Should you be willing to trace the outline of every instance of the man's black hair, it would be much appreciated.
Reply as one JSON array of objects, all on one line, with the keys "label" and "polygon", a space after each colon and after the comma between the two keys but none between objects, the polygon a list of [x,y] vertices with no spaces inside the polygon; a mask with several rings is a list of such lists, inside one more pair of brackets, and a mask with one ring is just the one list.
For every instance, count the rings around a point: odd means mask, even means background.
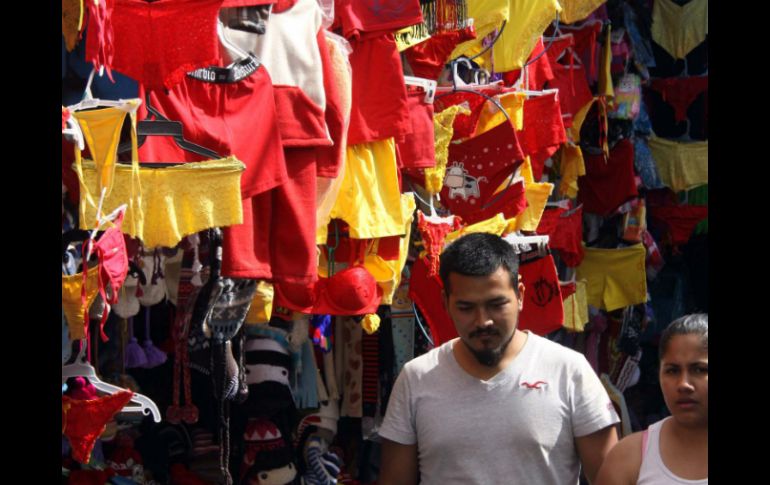
[{"label": "man's black hair", "polygon": [[500,237],[492,234],[484,233],[474,233],[461,237],[448,246],[440,256],[440,268],[439,272],[446,294],[450,293],[449,275],[453,272],[466,276],[485,276],[493,274],[501,265],[509,272],[511,285],[518,296],[518,274],[519,258],[509,243]]}]

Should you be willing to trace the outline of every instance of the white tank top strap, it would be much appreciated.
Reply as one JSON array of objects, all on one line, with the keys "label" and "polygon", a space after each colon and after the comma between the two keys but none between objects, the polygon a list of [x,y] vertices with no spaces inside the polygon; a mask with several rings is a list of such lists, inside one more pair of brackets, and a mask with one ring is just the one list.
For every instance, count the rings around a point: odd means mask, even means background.
[{"label": "white tank top strap", "polygon": [[678,477],[667,468],[664,463],[660,454],[660,433],[663,423],[670,417],[649,426],[643,435],[642,442],[642,461],[637,482],[637,485],[708,485],[708,479],[696,480],[689,480]]}]

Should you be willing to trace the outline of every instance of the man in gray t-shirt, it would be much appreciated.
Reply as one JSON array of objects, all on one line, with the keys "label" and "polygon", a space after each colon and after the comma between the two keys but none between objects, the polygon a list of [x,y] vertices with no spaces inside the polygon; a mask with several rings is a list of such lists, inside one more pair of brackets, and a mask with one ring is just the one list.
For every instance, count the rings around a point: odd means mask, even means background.
[{"label": "man in gray t-shirt", "polygon": [[518,258],[510,245],[500,237],[488,234],[471,234],[458,239],[441,256],[440,275],[444,285],[444,302],[460,336],[407,363],[396,381],[379,434],[384,439],[379,484],[489,484],[502,483],[548,485],[577,485],[581,467],[589,481],[593,480],[605,456],[618,440],[614,425],[619,419],[598,377],[582,355],[534,334],[516,329],[525,289],[518,275]]}]

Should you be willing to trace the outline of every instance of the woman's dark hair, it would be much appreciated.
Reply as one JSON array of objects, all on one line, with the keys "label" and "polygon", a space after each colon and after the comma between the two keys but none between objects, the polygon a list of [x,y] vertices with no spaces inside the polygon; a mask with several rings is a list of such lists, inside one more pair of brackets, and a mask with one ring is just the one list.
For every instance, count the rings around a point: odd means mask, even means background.
[{"label": "woman's dark hair", "polygon": [[659,345],[659,358],[661,361],[668,348],[671,339],[677,335],[688,335],[692,334],[700,336],[704,351],[708,352],[708,314],[704,313],[697,313],[681,317],[673,321],[661,334]]}]

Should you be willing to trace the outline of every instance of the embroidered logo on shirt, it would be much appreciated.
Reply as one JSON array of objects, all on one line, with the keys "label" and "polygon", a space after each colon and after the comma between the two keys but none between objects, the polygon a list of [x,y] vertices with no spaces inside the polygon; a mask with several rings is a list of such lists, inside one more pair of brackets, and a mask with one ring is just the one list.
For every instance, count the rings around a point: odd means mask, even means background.
[{"label": "embroidered logo on shirt", "polygon": [[521,385],[526,387],[529,389],[541,389],[541,385],[543,385],[548,384],[544,381],[539,380],[531,384],[527,382],[522,382]]}]

